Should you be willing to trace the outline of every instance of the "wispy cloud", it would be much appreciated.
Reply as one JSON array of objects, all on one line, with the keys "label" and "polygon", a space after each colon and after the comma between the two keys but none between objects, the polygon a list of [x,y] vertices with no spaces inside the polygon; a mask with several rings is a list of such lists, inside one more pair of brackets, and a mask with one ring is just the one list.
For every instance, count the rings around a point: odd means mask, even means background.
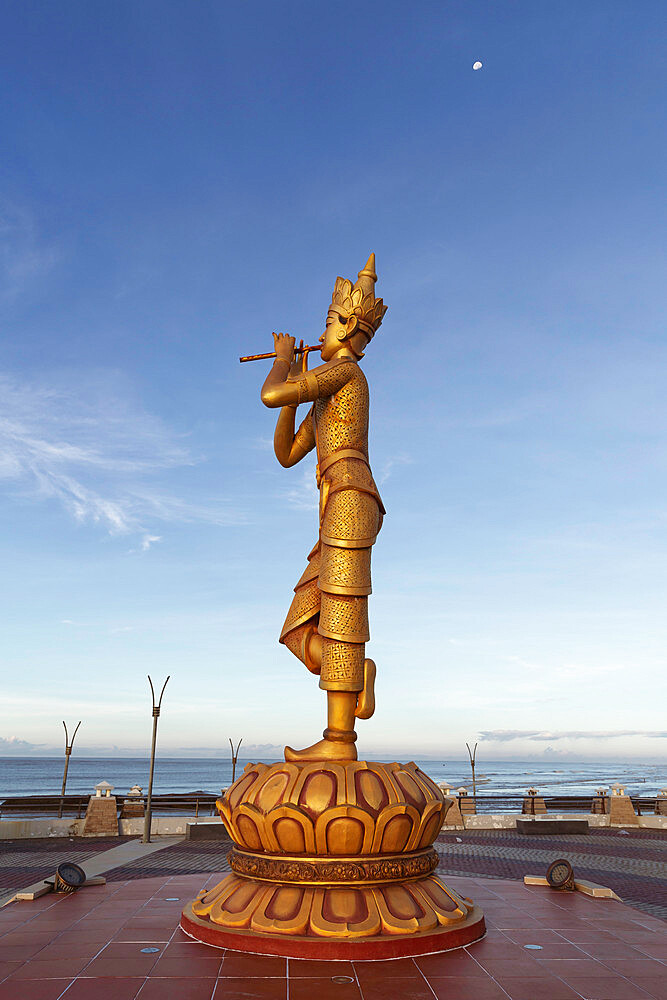
[{"label": "wispy cloud", "polygon": [[379,476],[377,480],[378,485],[384,484],[390,477],[397,466],[403,466],[413,464],[413,459],[408,455],[403,453],[399,453],[394,456],[386,460],[382,468]]},{"label": "wispy cloud", "polygon": [[291,507],[301,510],[307,510],[311,511],[317,508],[319,495],[315,481],[315,477],[314,470],[309,462],[308,467],[301,469],[301,476],[297,479],[296,483],[289,488],[282,491],[282,495]]},{"label": "wispy cloud", "polygon": [[570,731],[514,730],[493,730],[480,732],[480,738],[487,741],[506,742],[522,739],[541,742],[552,742],[564,739],[591,739],[595,740],[634,737],[639,737],[659,739],[667,738],[667,731],[640,731],[636,730],[600,731],[584,731],[580,730]]},{"label": "wispy cloud", "polygon": [[49,271],[57,260],[59,255],[55,247],[47,244],[39,235],[36,222],[30,212],[19,206],[5,201],[0,201],[0,297],[6,300],[11,299],[22,292],[33,280]]},{"label": "wispy cloud", "polygon": [[153,535],[147,534],[142,538],[141,545],[141,551],[147,551],[150,549],[151,545],[161,541],[162,537],[158,535]]},{"label": "wispy cloud", "polygon": [[180,522],[204,521],[223,525],[238,523],[244,519],[224,503],[191,502],[168,491],[159,479],[170,471],[196,464],[180,438],[156,417],[144,411],[118,391],[111,378],[90,378],[87,384],[68,385],[29,383],[0,373],[0,478],[14,484],[17,492],[34,500],[57,500],[76,521],[97,523],[113,534],[143,532],[142,552],[163,537],[149,530],[149,521]]}]

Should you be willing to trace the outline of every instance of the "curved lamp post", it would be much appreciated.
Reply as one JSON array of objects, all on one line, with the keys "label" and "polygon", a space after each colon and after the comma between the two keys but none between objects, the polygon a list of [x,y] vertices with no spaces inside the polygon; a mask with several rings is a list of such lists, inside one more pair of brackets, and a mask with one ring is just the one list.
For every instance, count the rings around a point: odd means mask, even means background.
[{"label": "curved lamp post", "polygon": [[232,764],[232,778],[231,783],[233,784],[235,780],[235,772],[238,755],[239,748],[242,742],[242,737],[239,741],[235,749],[231,738],[228,738],[230,743]]},{"label": "curved lamp post", "polygon": [[151,823],[151,806],[157,731],[157,723],[160,713],[162,698],[171,675],[168,675],[162,688],[159,699],[156,704],[155,696],[155,692],[150,675],[148,676],[152,697],[152,705],[153,727],[148,791],[145,812],[144,830],[142,840],[143,843],[150,843]]},{"label": "curved lamp post", "polygon": [[468,743],[466,743],[467,750],[469,755],[472,773],[472,782],[473,798],[476,798],[476,787],[475,772],[476,752],[478,744],[476,742],[473,750],[471,751]]},{"label": "curved lamp post", "polygon": [[69,759],[71,755],[74,741],[77,732],[82,722],[79,721],[74,731],[70,742],[66,724],[63,719],[63,724],[65,731],[65,763],[62,784],[61,795],[58,813],[58,818],[62,817],[67,777],[68,773]]}]

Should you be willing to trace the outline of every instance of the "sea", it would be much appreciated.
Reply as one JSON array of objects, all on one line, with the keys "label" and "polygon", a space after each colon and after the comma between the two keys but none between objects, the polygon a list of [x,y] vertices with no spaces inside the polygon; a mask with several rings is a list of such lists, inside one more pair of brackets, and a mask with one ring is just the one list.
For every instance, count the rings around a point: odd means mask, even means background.
[{"label": "sea", "polygon": [[[598,762],[481,761],[477,760],[476,773],[477,795],[524,795],[528,787],[535,787],[544,795],[590,795],[599,787],[610,787],[617,782],[624,784],[627,794],[651,797],[667,786],[667,768],[665,764]],[[157,755],[156,759],[153,789],[154,794],[201,792],[217,794],[231,783],[232,765],[230,758],[177,758]],[[91,794],[96,784],[104,779],[113,785],[118,794],[124,794],[136,783],[147,791],[149,770],[148,758],[112,757],[97,758],[74,755],[70,758],[67,786],[68,794]],[[61,791],[64,757],[0,757],[0,802],[7,797],[34,795],[57,795]],[[472,791],[471,769],[468,761],[421,759],[415,763],[437,783],[447,782],[454,789],[462,786]],[[238,778],[248,761],[239,759],[235,770]]]}]

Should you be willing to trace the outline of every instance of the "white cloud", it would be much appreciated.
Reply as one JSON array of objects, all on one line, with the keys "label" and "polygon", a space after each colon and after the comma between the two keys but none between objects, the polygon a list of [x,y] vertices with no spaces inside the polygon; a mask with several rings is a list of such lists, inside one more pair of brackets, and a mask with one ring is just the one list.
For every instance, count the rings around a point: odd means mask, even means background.
[{"label": "white cloud", "polygon": [[47,244],[39,235],[36,222],[28,211],[15,204],[4,201],[0,205],[0,297],[6,300],[11,299],[25,290],[30,283],[50,270],[58,259],[59,253],[55,247]]},{"label": "white cloud", "polygon": [[385,461],[378,479],[377,480],[378,485],[384,484],[390,477],[395,467],[413,464],[413,460],[410,456],[400,453]]},{"label": "white cloud", "polygon": [[158,535],[145,534],[142,539],[141,546],[142,551],[148,551],[152,544],[162,541],[162,537]]},{"label": "white cloud", "polygon": [[295,485],[283,491],[282,494],[285,498],[291,507],[301,510],[307,510],[311,511],[317,508],[319,499],[319,495],[315,480],[315,475],[314,470],[309,463],[308,467],[304,468],[300,477]]},{"label": "white cloud", "polygon": [[78,379],[75,385],[29,383],[0,373],[0,477],[16,486],[16,492],[35,500],[57,500],[76,521],[97,523],[113,534],[143,531],[142,551],[163,537],[148,530],[146,521],[183,522],[204,521],[221,525],[240,524],[244,518],[224,503],[192,503],[167,491],[159,482],[160,475],[196,464],[179,438],[163,422],[130,402],[115,386],[113,377]]},{"label": "white cloud", "polygon": [[485,741],[506,742],[521,739],[542,742],[550,742],[565,739],[592,739],[596,740],[635,737],[639,737],[659,739],[667,738],[667,731],[640,731],[636,730],[602,731],[585,730],[565,731],[521,730],[492,730],[479,732],[480,738]]}]

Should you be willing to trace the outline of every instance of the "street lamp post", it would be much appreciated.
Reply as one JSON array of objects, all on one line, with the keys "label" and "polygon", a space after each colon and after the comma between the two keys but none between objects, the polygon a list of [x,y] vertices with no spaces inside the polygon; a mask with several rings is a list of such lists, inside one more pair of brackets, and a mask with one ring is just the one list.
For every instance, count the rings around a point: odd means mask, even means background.
[{"label": "street lamp post", "polygon": [[60,801],[58,813],[58,818],[62,817],[69,762],[75,737],[82,721],[79,721],[72,736],[71,741],[69,739],[67,727],[63,719],[63,725],[65,729],[65,735],[66,739],[65,746],[65,761]]},{"label": "street lamp post", "polygon": [[466,743],[467,750],[469,755],[472,773],[472,783],[473,797],[476,801],[476,787],[475,772],[476,752],[478,744],[476,742],[473,750],[471,751],[468,743]]},{"label": "street lamp post", "polygon": [[149,781],[144,824],[144,830],[142,840],[143,843],[150,843],[151,825],[151,807],[157,732],[157,721],[160,715],[161,704],[164,691],[170,678],[169,675],[165,681],[158,701],[156,704],[155,696],[155,692],[150,675],[148,676],[152,697],[152,706],[153,726]]},{"label": "street lamp post", "polygon": [[235,749],[231,738],[228,738],[230,743],[231,750],[232,768],[232,779],[231,783],[233,784],[235,780],[235,772],[238,755],[239,748],[242,742],[242,737],[239,741]]}]

